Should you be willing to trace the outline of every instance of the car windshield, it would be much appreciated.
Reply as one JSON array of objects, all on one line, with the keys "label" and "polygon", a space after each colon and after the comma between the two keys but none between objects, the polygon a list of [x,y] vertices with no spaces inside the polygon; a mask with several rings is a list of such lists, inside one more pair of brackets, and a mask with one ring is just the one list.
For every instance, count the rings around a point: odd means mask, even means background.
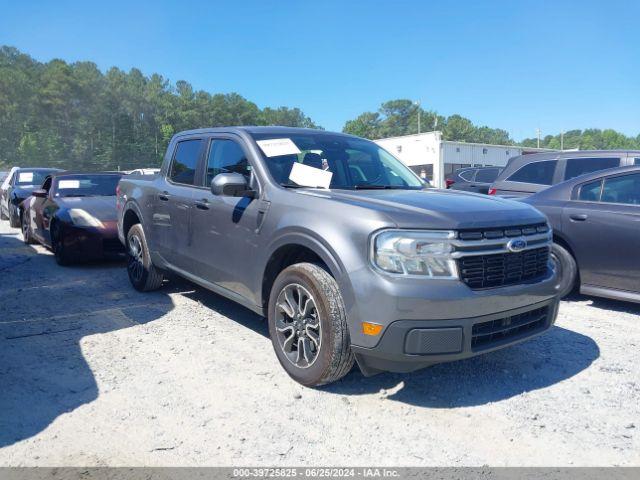
[{"label": "car windshield", "polygon": [[335,189],[423,189],[426,185],[411,170],[390,154],[373,142],[345,136],[311,132],[299,134],[274,134],[262,133],[252,134],[262,151],[266,165],[276,182],[283,186],[292,188],[326,186]]},{"label": "car windshield", "polygon": [[57,178],[54,184],[54,197],[60,197],[104,196],[116,196],[116,187],[122,175],[113,175],[70,175]]},{"label": "car windshield", "polygon": [[17,177],[15,183],[16,186],[41,185],[46,177],[46,176],[52,172],[48,171],[27,170],[21,170],[16,173]]}]

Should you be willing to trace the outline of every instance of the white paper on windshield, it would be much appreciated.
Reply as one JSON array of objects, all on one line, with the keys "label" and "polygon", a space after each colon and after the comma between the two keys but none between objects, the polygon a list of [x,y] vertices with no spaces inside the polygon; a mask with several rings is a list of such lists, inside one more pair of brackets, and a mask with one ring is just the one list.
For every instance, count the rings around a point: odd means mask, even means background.
[{"label": "white paper on windshield", "polygon": [[18,178],[18,182],[21,183],[32,182],[33,180],[34,173],[32,172],[20,172]]},{"label": "white paper on windshield", "polygon": [[289,179],[299,185],[304,186],[329,189],[329,188],[333,173],[331,172],[316,168],[310,166],[295,162],[292,167]]},{"label": "white paper on windshield", "polygon": [[60,180],[58,184],[58,188],[61,189],[75,189],[80,188],[80,181],[78,180]]},{"label": "white paper on windshield", "polygon": [[295,154],[300,154],[301,152],[295,144],[290,138],[277,138],[279,139],[259,140],[256,142],[267,157],[271,157]]}]

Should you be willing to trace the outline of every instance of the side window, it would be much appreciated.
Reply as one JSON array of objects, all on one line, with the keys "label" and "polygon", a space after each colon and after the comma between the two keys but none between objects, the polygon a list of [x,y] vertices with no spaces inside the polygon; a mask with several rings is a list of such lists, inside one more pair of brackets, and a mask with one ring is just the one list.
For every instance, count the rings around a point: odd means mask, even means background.
[{"label": "side window", "polygon": [[195,181],[195,176],[198,160],[198,156],[202,142],[201,138],[200,139],[188,140],[178,142],[171,165],[169,177],[173,182],[188,185],[194,185]]},{"label": "side window", "polygon": [[251,167],[245,154],[240,145],[233,140],[221,139],[214,139],[211,144],[208,157],[206,184],[208,186],[216,175],[223,173],[240,173],[248,178],[251,171]]},{"label": "side window", "polygon": [[600,178],[599,180],[583,184],[580,188],[578,200],[596,202],[600,200],[600,197],[602,181]]},{"label": "side window", "polygon": [[471,181],[473,180],[473,175],[475,171],[473,170],[469,170],[460,173],[459,176],[465,180],[470,182]]},{"label": "side window", "polygon": [[567,159],[566,164],[565,176],[564,179],[567,180],[584,174],[606,169],[620,166],[620,158],[608,158],[589,157],[585,158],[575,158]]},{"label": "side window", "polygon": [[41,188],[46,191],[49,192],[51,187],[52,181],[52,177],[47,177],[43,183]]},{"label": "side window", "polygon": [[552,185],[554,173],[557,163],[556,159],[550,161],[540,161],[527,164],[522,167],[508,178],[509,181],[513,181],[544,185]]},{"label": "side window", "polygon": [[601,201],[608,203],[618,203],[636,205],[640,205],[640,172],[628,175],[606,178],[604,184],[602,191]]},{"label": "side window", "polygon": [[476,177],[475,182],[490,183],[494,182],[498,175],[500,170],[496,168],[497,169],[483,169],[478,171]]},{"label": "side window", "polygon": [[640,165],[640,158],[635,158],[634,160],[634,164],[636,165]]}]

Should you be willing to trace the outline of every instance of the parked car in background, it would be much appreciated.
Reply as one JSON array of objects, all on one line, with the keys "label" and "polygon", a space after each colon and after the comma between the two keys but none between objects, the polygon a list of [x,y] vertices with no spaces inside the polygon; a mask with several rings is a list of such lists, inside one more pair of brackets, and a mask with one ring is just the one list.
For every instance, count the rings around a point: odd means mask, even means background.
[{"label": "parked car in background", "polygon": [[22,233],[25,243],[40,243],[52,249],[59,264],[64,265],[80,260],[90,260],[123,253],[124,249],[117,236],[116,187],[123,174],[115,173],[71,173],[65,172],[47,176],[40,189],[33,192],[32,196],[23,203]]},{"label": "parked car in background", "polygon": [[0,219],[4,220],[8,219],[8,215],[5,215],[5,209],[2,208],[3,205],[7,205],[7,198],[8,200],[7,192],[13,177],[14,172],[19,168],[17,167],[12,167],[7,173],[7,175],[0,184]]},{"label": "parked car in background", "polygon": [[606,170],[581,176],[542,191],[523,200],[545,213],[549,219],[553,228],[554,242],[551,255],[561,280],[561,295],[565,296],[577,287],[584,294],[640,302],[640,165]]},{"label": "parked car in background", "polygon": [[555,152],[523,155],[511,158],[504,169],[489,189],[489,195],[498,195],[519,197],[533,194],[551,186],[587,173],[629,165],[640,164],[640,151],[614,150],[604,150],[602,151],[573,151]]},{"label": "parked car in background", "polygon": [[154,175],[160,172],[160,168],[142,168],[138,169],[135,169],[125,173],[130,175],[134,174],[141,175]]},{"label": "parked car in background", "polygon": [[13,173],[8,184],[6,191],[3,192],[3,197],[0,201],[0,211],[3,218],[8,218],[11,227],[16,228],[20,227],[21,211],[21,204],[32,192],[40,187],[47,175],[61,170],[52,168],[17,168]]},{"label": "parked car in background", "polygon": [[445,180],[447,189],[467,191],[478,193],[487,194],[489,189],[502,170],[500,167],[470,167],[459,169],[448,175]]},{"label": "parked car in background", "polygon": [[354,136],[307,129],[276,127],[241,127],[195,130],[175,135],[169,144],[159,176],[124,176],[119,183],[118,226],[121,241],[128,247],[128,277],[136,290],[147,291],[162,287],[165,272],[173,272],[266,316],[274,352],[289,376],[305,385],[319,385],[335,381],[349,372],[355,359],[365,376],[384,371],[406,372],[438,363],[471,357],[531,338],[551,328],[558,312],[557,281],[548,259],[552,236],[545,217],[529,205],[504,199],[428,188],[411,170],[375,143]]}]

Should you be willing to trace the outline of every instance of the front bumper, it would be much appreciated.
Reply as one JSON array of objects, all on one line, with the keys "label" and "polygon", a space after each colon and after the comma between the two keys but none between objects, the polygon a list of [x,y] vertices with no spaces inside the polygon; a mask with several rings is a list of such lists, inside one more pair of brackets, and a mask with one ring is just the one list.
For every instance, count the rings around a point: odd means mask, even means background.
[{"label": "front bumper", "polygon": [[352,348],[359,366],[365,376],[373,375],[382,371],[408,372],[440,363],[464,359],[506,347],[540,335],[552,327],[557,316],[559,300],[555,297],[547,301],[507,311],[469,318],[440,320],[399,320],[390,324],[375,347],[369,348],[353,345]]},{"label": "front bumper", "polygon": [[119,256],[125,253],[124,247],[118,238],[114,221],[112,225],[107,225],[106,228],[89,227],[65,226],[64,229],[63,239],[66,251],[73,252],[73,257],[77,259],[90,260],[106,258]]}]

